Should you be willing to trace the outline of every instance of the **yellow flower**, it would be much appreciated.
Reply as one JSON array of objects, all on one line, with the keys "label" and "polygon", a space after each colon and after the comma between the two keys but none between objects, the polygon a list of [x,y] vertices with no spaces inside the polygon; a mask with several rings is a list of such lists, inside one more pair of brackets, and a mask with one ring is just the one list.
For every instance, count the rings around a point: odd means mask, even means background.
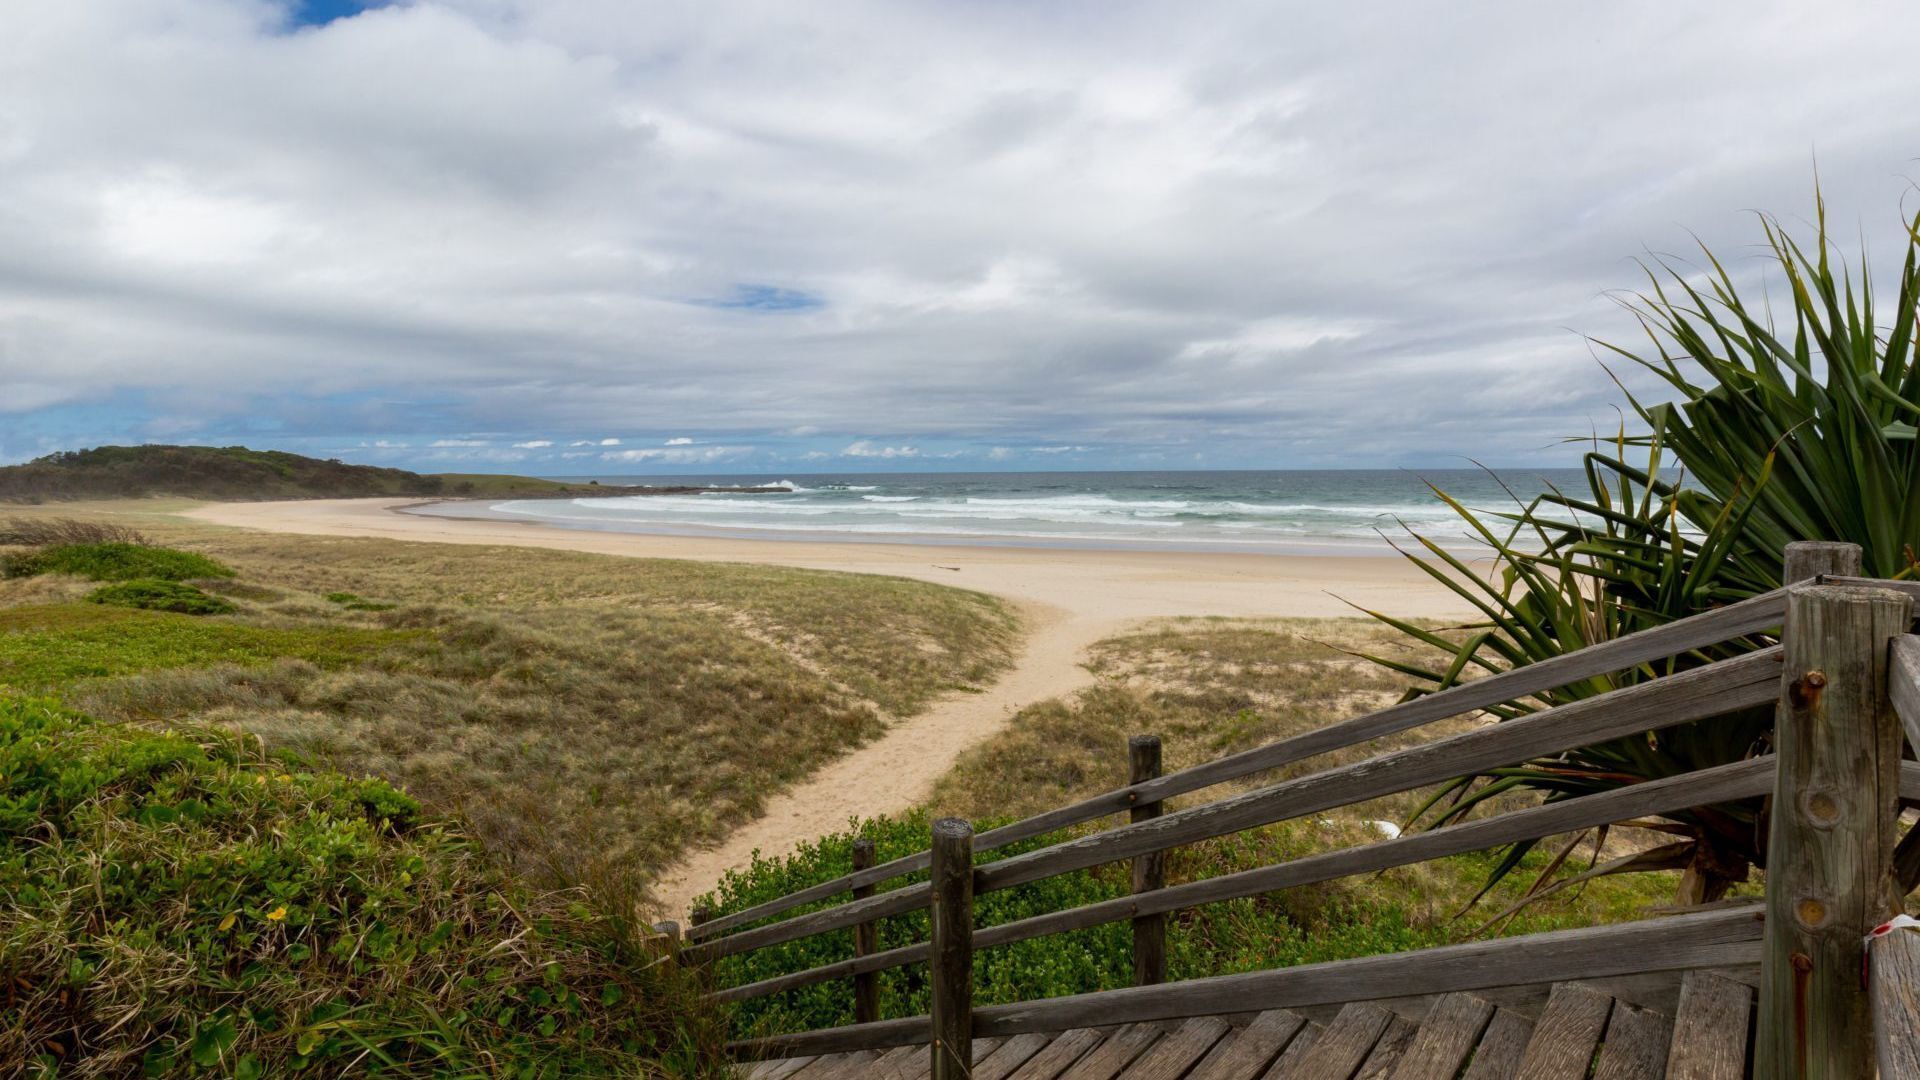
[{"label": "yellow flower", "polygon": [[285,904],[277,907],[266,915],[266,919],[273,922],[283,921],[287,917],[288,911]]},{"label": "yellow flower", "polygon": [[287,782],[293,778],[288,774],[283,773],[278,775],[276,779],[282,782]]}]

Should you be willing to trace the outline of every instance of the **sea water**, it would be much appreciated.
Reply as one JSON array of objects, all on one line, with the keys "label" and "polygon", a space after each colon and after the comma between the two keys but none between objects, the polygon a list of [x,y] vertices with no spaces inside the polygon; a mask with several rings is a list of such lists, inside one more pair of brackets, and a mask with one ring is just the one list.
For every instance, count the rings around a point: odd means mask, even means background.
[{"label": "sea water", "polygon": [[[570,527],[635,532],[808,540],[1192,550],[1392,554],[1388,540],[1405,544],[1416,531],[1452,548],[1474,544],[1470,523],[1435,494],[1435,487],[1479,512],[1497,529],[1506,525],[1491,516],[1515,508],[1551,487],[1581,491],[1585,484],[1574,470],[1309,470],[1265,471],[909,473],[593,477],[603,484],[697,485],[733,489],[770,485],[774,494],[724,490],[700,494],[491,501],[480,505],[486,514]],[[428,513],[472,514],[471,502],[425,508]]]}]

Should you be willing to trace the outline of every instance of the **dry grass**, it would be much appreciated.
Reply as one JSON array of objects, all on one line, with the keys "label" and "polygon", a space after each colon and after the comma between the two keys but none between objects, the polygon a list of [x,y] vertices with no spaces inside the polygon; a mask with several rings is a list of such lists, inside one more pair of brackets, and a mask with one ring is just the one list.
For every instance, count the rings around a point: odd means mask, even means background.
[{"label": "dry grass", "polygon": [[[1092,649],[1090,664],[1102,683],[1070,700],[1048,702],[1026,709],[1001,735],[967,755],[935,790],[933,808],[973,818],[1028,814],[1126,784],[1126,738],[1137,733],[1161,736],[1166,771],[1172,771],[1321,727],[1391,704],[1405,688],[1404,677],[1347,654],[1346,649],[1409,658],[1418,643],[1366,619],[1178,619],[1101,642]],[[1363,744],[1186,797],[1176,807],[1375,755],[1382,751],[1463,729],[1475,722],[1470,717]],[[1408,802],[1400,798],[1389,807],[1367,807],[1375,818]]]},{"label": "dry grass", "polygon": [[[1024,816],[1125,784],[1127,771],[1126,739],[1135,734],[1161,735],[1167,772],[1320,728],[1393,703],[1405,687],[1404,677],[1348,655],[1346,649],[1410,659],[1418,644],[1369,620],[1266,620],[1178,619],[1098,644],[1092,662],[1104,682],[1066,701],[1047,702],[1022,711],[1001,735],[967,755],[937,788],[930,805],[937,812],[993,820]],[[1500,852],[1465,855],[1188,911],[1178,916],[1185,970],[1190,976],[1353,956],[1451,941],[1501,910],[1545,868],[1549,853],[1573,837],[1549,839],[1467,919],[1454,917],[1485,883]],[[1196,880],[1382,839],[1380,823],[1403,824],[1430,792],[1417,790],[1192,845],[1169,853],[1169,881]],[[1674,874],[1645,874],[1603,881],[1533,907],[1503,932],[1542,930],[1628,919],[1671,896]],[[1493,721],[1469,715],[1364,743],[1172,800],[1176,809],[1355,761]],[[1487,813],[1532,803],[1526,795],[1490,801]],[[1592,851],[1588,842],[1561,873],[1585,869]]]},{"label": "dry grass", "polygon": [[[392,778],[432,804],[465,812],[482,838],[543,884],[593,884],[609,895],[631,895],[686,845],[718,837],[785,785],[882,730],[889,716],[912,714],[945,689],[985,682],[1007,663],[1018,630],[1014,615],[984,595],[899,579],[749,566],[630,559],[565,552],[256,534],[192,525],[150,514],[132,519],[157,542],[204,553],[236,568],[236,579],[206,586],[240,606],[240,614],[201,625],[232,623],[302,635],[356,628],[392,635],[390,645],[350,664],[318,663],[302,654],[224,664],[216,649],[133,673],[52,685],[69,703],[107,720],[228,725],[338,768]],[[0,582],[0,606],[39,605],[64,613],[72,591],[59,577]],[[67,505],[63,516],[125,521],[130,515]],[[361,604],[327,599],[348,592]],[[152,635],[175,633],[155,621]]]}]

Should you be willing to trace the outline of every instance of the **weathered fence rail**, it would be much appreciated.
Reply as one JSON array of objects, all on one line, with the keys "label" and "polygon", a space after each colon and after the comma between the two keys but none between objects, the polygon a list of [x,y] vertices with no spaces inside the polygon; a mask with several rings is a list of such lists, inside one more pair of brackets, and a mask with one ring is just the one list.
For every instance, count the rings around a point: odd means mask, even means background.
[{"label": "weathered fence rail", "polygon": [[[762,905],[696,924],[681,957],[698,964],[849,927],[856,933],[852,958],[716,991],[717,1001],[742,1001],[838,979],[853,980],[856,1024],[736,1043],[743,1056],[815,1055],[929,1044],[933,1077],[966,1075],[972,1040],[1116,1024],[1448,994],[1523,984],[1732,967],[1761,969],[1757,1076],[1869,1075],[1874,1057],[1873,1002],[1890,1015],[1916,1008],[1911,984],[1861,981],[1863,928],[1881,921],[1920,877],[1920,827],[1897,836],[1902,803],[1920,805],[1920,764],[1900,761],[1904,741],[1920,745],[1920,638],[1909,635],[1920,584],[1857,579],[1858,553],[1841,545],[1797,545],[1788,552],[1788,580],[1812,581],[1536,665],[1497,673],[1312,733],[1160,776],[1158,740],[1133,740],[1128,786],[976,836],[959,820],[936,822],[929,851],[877,865],[857,851],[854,872]],[[1214,978],[1165,983],[1165,916],[1174,911],[1616,823],[1765,798],[1772,807],[1765,902],[1713,907],[1671,917]],[[1769,703],[1778,703],[1773,754],[1179,885],[1164,882],[1164,853],[1185,845]],[[974,952],[1122,920],[1133,923],[1134,987],[975,1009],[970,1002]],[[1132,859],[1132,894],[984,928],[971,925],[974,896]],[[1458,715],[1491,710],[1503,721],[1169,812],[1165,800]],[[933,1011],[926,1016],[879,1020],[875,973],[917,963],[929,964]],[[1544,691],[1687,654],[1690,666],[1591,697],[1545,708]],[[973,854],[1124,812],[1128,822],[976,867]],[[881,951],[873,931],[880,918],[929,909],[930,940]],[[1881,1054],[1920,1053],[1920,1039],[1880,1035]],[[1889,969],[1906,970],[1918,955],[1904,943],[1885,947]],[[764,921],[845,892],[851,900],[776,921]],[[875,893],[884,880],[926,870],[931,879]]]}]

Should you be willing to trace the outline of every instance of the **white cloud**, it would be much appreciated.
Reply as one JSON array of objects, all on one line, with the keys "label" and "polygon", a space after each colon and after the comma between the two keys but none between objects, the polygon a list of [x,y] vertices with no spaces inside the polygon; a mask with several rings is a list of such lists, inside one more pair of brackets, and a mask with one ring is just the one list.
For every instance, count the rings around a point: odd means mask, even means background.
[{"label": "white cloud", "polygon": [[[163,430],[185,438],[262,429],[352,446],[431,415],[415,446],[442,431],[696,430],[734,446],[770,434],[905,453],[918,445],[1090,446],[1089,455],[1206,450],[1212,462],[1315,464],[1471,453],[1500,460],[1570,454],[1557,437],[1609,419],[1617,394],[1574,331],[1633,338],[1603,291],[1638,285],[1630,255],[1687,247],[1689,227],[1731,256],[1755,235],[1746,207],[1805,214],[1816,147],[1837,233],[1896,251],[1920,114],[1859,103],[1910,100],[1920,83],[1905,46],[1920,30],[1920,6],[1876,0],[1820,9],[1773,0],[1724,11],[1635,0],[1575,11],[1497,4],[1409,6],[1385,29],[1365,9],[1219,0],[1201,19],[1174,5],[706,4],[677,8],[599,0],[460,0],[399,4],[295,34],[269,0],[100,0],[0,6],[0,405],[11,446],[57,431],[64,446]],[[1781,52],[1849,57],[1844,69],[1795,78],[1751,59]],[[487,449],[485,440],[443,439],[432,449]],[[859,437],[883,424],[892,447]]]},{"label": "white cloud", "polygon": [[675,446],[690,445],[695,441],[691,438],[687,437],[676,437],[665,440],[664,445],[669,446]]},{"label": "white cloud", "polygon": [[614,437],[600,439],[598,445],[608,447],[621,445],[622,440]]},{"label": "white cloud", "polygon": [[611,451],[601,454],[602,459],[607,461],[640,462],[677,465],[704,464],[736,460],[753,454],[753,447],[741,445],[716,445],[702,447],[652,448]]},{"label": "white cloud", "polygon": [[841,456],[861,458],[877,458],[882,459],[909,458],[919,456],[920,450],[912,445],[889,446],[879,445],[869,440],[862,439],[851,443],[840,451]]},{"label": "white cloud", "polygon": [[513,446],[519,449],[541,449],[551,447],[555,444],[550,440],[532,440],[523,442],[514,443]]}]

